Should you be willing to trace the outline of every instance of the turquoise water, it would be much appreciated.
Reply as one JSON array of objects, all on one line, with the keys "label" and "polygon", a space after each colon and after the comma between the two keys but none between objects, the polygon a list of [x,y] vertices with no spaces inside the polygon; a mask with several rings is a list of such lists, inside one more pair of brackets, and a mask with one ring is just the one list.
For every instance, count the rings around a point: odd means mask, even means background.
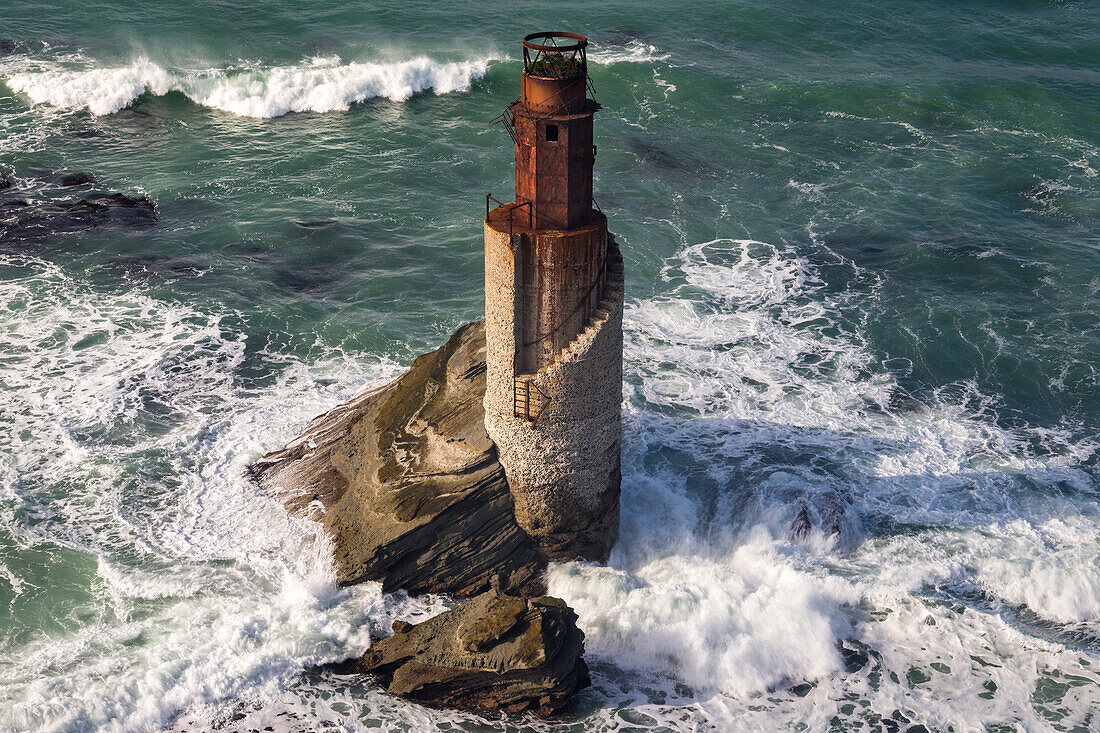
[{"label": "turquoise water", "polygon": [[[318,7],[303,3],[7,1],[0,30],[20,51],[0,57],[0,174],[14,180],[0,202],[70,195],[43,182],[57,170],[93,172],[97,190],[149,195],[160,218],[154,227],[111,225],[24,241],[0,229],[0,729],[9,730],[157,730],[170,725],[421,730],[989,730],[1094,730],[1100,727],[1100,323],[1100,10],[1091,2],[841,2],[564,4],[516,8],[469,3]],[[423,618],[449,601],[383,596],[375,586],[335,587],[323,536],[266,499],[242,475],[249,462],[293,437],[309,418],[401,368],[483,310],[481,228],[485,193],[506,197],[513,172],[508,138],[489,122],[518,94],[518,38],[545,27],[589,34],[598,101],[596,195],[622,245],[627,271],[623,533],[609,566],[555,566],[550,587],[578,610],[595,676],[572,725],[491,720],[421,708],[304,668],[359,652],[395,618]],[[800,514],[813,525],[807,534],[790,531]]]}]

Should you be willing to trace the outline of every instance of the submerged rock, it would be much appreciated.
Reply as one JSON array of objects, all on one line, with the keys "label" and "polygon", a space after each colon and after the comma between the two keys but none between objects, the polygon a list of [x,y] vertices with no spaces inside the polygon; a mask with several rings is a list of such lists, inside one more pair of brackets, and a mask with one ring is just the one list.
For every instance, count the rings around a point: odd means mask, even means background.
[{"label": "submerged rock", "polygon": [[361,658],[333,666],[339,674],[364,673],[378,675],[388,691],[430,706],[479,711],[501,711],[510,713],[532,711],[545,718],[565,711],[573,694],[590,684],[587,666],[582,657],[584,634],[576,625],[577,615],[559,598],[545,597],[525,599],[489,591],[452,610],[415,625],[395,621],[393,636],[376,642]]},{"label": "submerged rock", "polygon": [[92,184],[96,181],[95,177],[91,173],[83,172],[60,173],[56,180],[59,187],[72,187]]},{"label": "submerged rock", "polygon": [[0,57],[28,54],[30,50],[29,46],[24,42],[7,38],[0,38]]},{"label": "submerged rock", "polygon": [[120,193],[90,193],[81,199],[33,198],[10,199],[0,203],[0,245],[34,244],[53,234],[77,232],[104,226],[115,226],[141,228],[154,225],[158,220],[155,204],[146,196],[131,196]]},{"label": "submerged rock", "polygon": [[294,511],[321,521],[332,540],[338,579],[345,583],[369,580],[381,581],[385,590],[403,589],[412,594],[431,592],[467,597],[487,590],[496,582],[505,592],[532,595],[544,592],[545,558],[515,520],[513,500],[494,446],[484,428],[485,342],[483,322],[476,322],[460,328],[441,349],[418,357],[405,375],[383,387],[366,392],[312,421],[297,440],[257,461],[250,469],[262,487]]}]

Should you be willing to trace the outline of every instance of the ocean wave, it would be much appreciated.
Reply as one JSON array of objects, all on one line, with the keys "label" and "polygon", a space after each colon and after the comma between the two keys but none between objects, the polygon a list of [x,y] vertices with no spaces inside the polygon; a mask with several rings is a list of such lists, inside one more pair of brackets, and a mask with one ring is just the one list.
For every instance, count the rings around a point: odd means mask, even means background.
[{"label": "ocean wave", "polygon": [[[0,688],[0,730],[160,730],[184,709],[242,699],[274,699],[308,666],[367,648],[370,629],[383,630],[395,616],[426,616],[443,610],[439,600],[384,596],[376,583],[341,590],[335,583],[329,543],[315,523],[296,519],[252,486],[244,469],[266,449],[291,436],[310,417],[376,379],[391,378],[398,365],[380,358],[369,363],[330,350],[310,364],[274,352],[266,356],[273,383],[257,391],[240,381],[244,339],[217,315],[135,289],[104,293],[55,264],[32,257],[0,255],[0,332],[4,333],[0,438],[0,531],[24,546],[64,547],[88,559],[66,566],[63,554],[49,556],[73,572],[68,581],[80,603],[50,605],[61,628],[46,623],[23,643],[0,652],[6,680]],[[0,565],[0,588],[33,593],[33,583]]]},{"label": "ocean wave", "polygon": [[619,63],[643,63],[669,60],[670,54],[662,51],[656,46],[637,39],[633,39],[622,45],[595,45],[589,48],[587,55],[588,59],[602,65],[609,65]]},{"label": "ocean wave", "polygon": [[[874,310],[879,280],[831,252],[800,253],[791,247],[750,240],[720,239],[683,247],[663,268],[664,292],[629,304],[625,315],[625,380],[622,524],[609,567],[573,563],[550,568],[549,590],[576,607],[590,658],[652,678],[647,684],[672,699],[678,680],[694,690],[687,707],[731,730],[760,730],[776,719],[801,719],[813,730],[828,728],[838,699],[859,699],[867,710],[889,711],[904,694],[909,715],[931,729],[974,727],[976,721],[1013,717],[1042,728],[1043,713],[1028,698],[1050,676],[1084,674],[1079,652],[1007,627],[997,608],[1025,606],[1050,633],[1095,633],[1100,606],[1100,587],[1089,573],[1099,560],[1100,526],[1087,507],[1095,493],[1086,465],[1096,446],[1049,427],[999,427],[992,397],[967,384],[939,390],[912,403],[897,400],[901,386],[861,336],[859,314]],[[1098,695],[1083,688],[1064,697],[1063,723],[1086,721]],[[1035,664],[986,668],[969,655],[999,660],[1026,653]],[[650,703],[640,709],[668,726],[683,710]],[[990,599],[986,606],[963,607],[955,587],[975,589]],[[791,527],[803,510],[813,526],[804,535]],[[828,283],[821,262],[849,288]],[[867,722],[859,706],[844,723]],[[1036,455],[1024,447],[1035,442],[1045,446]],[[966,699],[966,707],[941,702]]]},{"label": "ocean wave", "polygon": [[149,59],[139,59],[124,67],[69,69],[47,64],[9,74],[6,82],[13,91],[27,95],[32,102],[67,109],[86,109],[95,115],[109,115],[127,107],[145,93],[161,96],[172,92],[182,93],[197,104],[241,116],[271,119],[292,112],[325,112],[347,110],[351,104],[379,97],[400,101],[427,90],[442,94],[465,90],[487,73],[490,57],[443,63],[424,56],[401,62],[343,62],[336,57],[310,59],[296,65],[190,71],[171,70]]},{"label": "ocean wave", "polygon": [[[11,59],[0,70],[0,76],[14,92],[26,95],[33,103],[68,110],[87,110],[97,116],[113,114],[132,105],[144,93],[160,96],[173,92],[181,93],[197,104],[243,117],[274,118],[293,112],[329,112],[346,110],[352,105],[377,97],[400,101],[422,92],[442,94],[468,90],[474,82],[484,77],[491,63],[506,57],[485,56],[456,61],[441,61],[425,56],[395,62],[344,62],[338,57],[316,57],[286,66],[245,66],[186,70],[175,69],[148,58],[139,58],[124,66],[102,67],[77,53],[46,59]],[[588,56],[595,64],[642,63],[667,60],[670,56],[651,44],[633,40],[625,44],[593,49]]]}]

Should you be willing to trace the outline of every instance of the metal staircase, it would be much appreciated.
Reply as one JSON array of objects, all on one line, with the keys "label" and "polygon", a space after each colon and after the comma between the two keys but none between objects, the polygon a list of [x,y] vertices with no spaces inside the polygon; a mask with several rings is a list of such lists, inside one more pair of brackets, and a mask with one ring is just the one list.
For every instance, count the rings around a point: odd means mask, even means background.
[{"label": "metal staircase", "polygon": [[[590,309],[586,307],[586,324],[568,345],[555,355],[551,361],[534,374],[517,374],[514,378],[514,416],[529,422],[533,430],[539,419],[551,401],[550,397],[538,386],[548,372],[571,358],[586,344],[593,340],[616,306],[616,300],[621,297],[623,286],[623,263],[621,255],[616,248],[613,254],[609,248],[607,259],[594,285],[604,283],[598,305]],[[578,307],[586,306],[588,300],[587,293]]]}]

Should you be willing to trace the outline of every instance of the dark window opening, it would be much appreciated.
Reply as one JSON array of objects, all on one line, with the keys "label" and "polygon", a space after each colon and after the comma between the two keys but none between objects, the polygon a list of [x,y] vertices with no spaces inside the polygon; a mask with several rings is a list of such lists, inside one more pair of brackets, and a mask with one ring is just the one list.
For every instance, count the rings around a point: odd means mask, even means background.
[{"label": "dark window opening", "polygon": [[545,129],[546,135],[546,140],[555,142],[558,141],[558,126],[553,124],[548,124]]}]

